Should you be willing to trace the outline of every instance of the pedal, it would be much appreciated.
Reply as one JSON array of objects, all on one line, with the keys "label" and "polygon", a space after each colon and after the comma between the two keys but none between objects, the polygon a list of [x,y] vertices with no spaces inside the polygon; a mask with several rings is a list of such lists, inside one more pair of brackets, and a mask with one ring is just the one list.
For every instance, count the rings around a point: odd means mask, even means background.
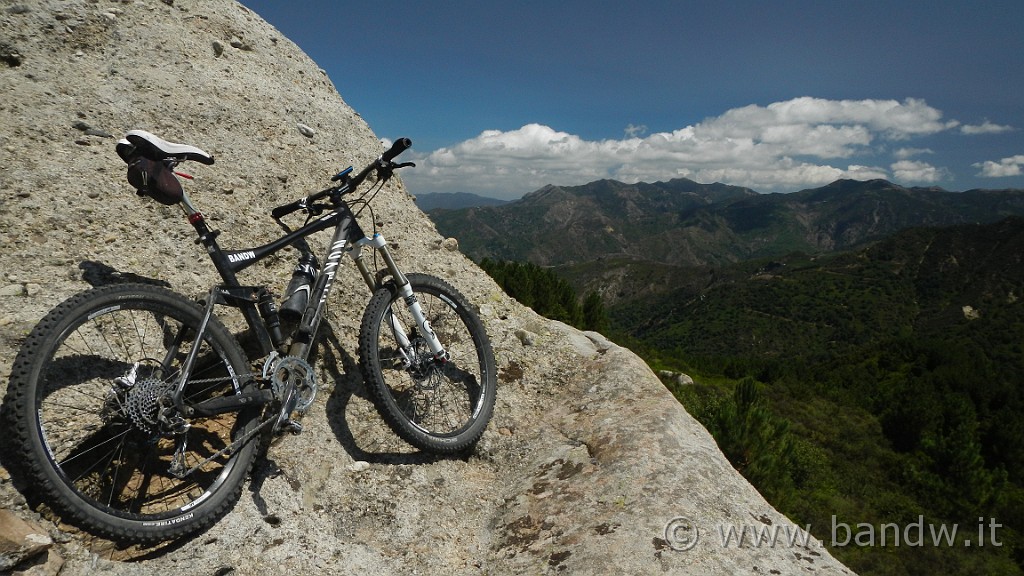
[{"label": "pedal", "polygon": [[280,434],[287,432],[293,435],[299,435],[303,430],[303,426],[296,421],[289,418],[283,421],[280,425],[278,432]]}]

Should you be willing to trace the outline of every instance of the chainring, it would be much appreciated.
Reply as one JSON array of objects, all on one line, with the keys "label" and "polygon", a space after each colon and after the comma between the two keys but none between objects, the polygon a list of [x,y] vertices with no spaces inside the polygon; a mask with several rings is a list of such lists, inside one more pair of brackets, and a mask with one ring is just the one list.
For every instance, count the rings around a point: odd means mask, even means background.
[{"label": "chainring", "polygon": [[278,400],[284,401],[290,384],[296,392],[297,398],[296,404],[294,409],[300,413],[305,413],[313,403],[317,390],[316,380],[312,367],[304,360],[295,356],[283,356],[273,360],[263,374],[270,379],[273,393]]}]

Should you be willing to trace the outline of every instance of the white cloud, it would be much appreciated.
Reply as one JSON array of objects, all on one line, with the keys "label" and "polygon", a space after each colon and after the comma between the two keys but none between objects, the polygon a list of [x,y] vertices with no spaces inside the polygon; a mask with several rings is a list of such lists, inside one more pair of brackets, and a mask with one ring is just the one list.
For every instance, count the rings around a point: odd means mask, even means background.
[{"label": "white cloud", "polygon": [[925,154],[934,154],[933,150],[925,148],[900,148],[893,153],[896,158],[901,159],[906,159]]},{"label": "white cloud", "polygon": [[1013,131],[1013,127],[1006,125],[998,125],[986,120],[982,125],[965,125],[961,126],[960,130],[963,134],[968,135],[995,134]]},{"label": "white cloud", "polygon": [[806,97],[774,103],[764,107],[753,105],[728,111],[718,119],[727,122],[734,121],[747,126],[774,126],[782,124],[816,126],[829,125],[863,128],[895,140],[905,139],[910,137],[937,133],[958,126],[958,121],[941,121],[942,113],[919,99],[908,99],[901,102],[894,100],[830,100]]},{"label": "white cloud", "polygon": [[897,181],[909,183],[935,183],[949,178],[949,173],[945,169],[936,167],[924,162],[908,160],[901,160],[892,164],[891,168],[894,176]]},{"label": "white cloud", "polygon": [[840,176],[843,178],[858,180],[887,179],[890,177],[888,172],[883,168],[867,166],[852,165]]},{"label": "white cloud", "polygon": [[646,133],[648,129],[646,125],[635,125],[631,123],[624,129],[625,138],[632,138],[642,136]]},{"label": "white cloud", "polygon": [[[647,134],[643,126],[628,126],[624,138],[592,141],[539,124],[529,124],[511,131],[487,130],[474,138],[416,157],[421,168],[402,174],[414,192],[467,191],[508,198],[530,192],[547,184],[576,185],[607,177],[627,182],[664,180],[683,177],[703,182],[723,182],[764,191],[787,191],[826,184],[838,178],[890,178],[887,170],[849,161],[857,156],[878,154],[886,141],[903,141],[954,129],[959,122],[943,120],[941,111],[928,106],[923,100],[829,100],[807,97],[761,106],[752,104],[677,130]],[[906,159],[930,150],[906,147],[900,149],[891,168],[897,179],[931,183],[946,176],[945,170]],[[847,167],[832,165],[846,158]]]},{"label": "white cloud", "polygon": [[977,176],[984,177],[1004,177],[1019,176],[1024,174],[1024,155],[1017,155],[996,161],[988,161],[973,164],[973,166],[981,169]]}]

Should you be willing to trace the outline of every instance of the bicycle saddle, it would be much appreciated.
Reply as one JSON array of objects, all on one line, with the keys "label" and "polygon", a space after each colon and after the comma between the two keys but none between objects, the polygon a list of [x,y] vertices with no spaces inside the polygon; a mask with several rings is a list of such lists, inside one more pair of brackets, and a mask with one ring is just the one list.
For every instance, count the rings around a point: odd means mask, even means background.
[{"label": "bicycle saddle", "polygon": [[127,162],[132,153],[136,151],[149,159],[158,161],[170,158],[181,160],[191,160],[210,165],[214,163],[214,159],[211,155],[196,147],[189,145],[169,142],[151,133],[141,130],[130,130],[123,139],[119,141],[116,147],[119,156]]}]

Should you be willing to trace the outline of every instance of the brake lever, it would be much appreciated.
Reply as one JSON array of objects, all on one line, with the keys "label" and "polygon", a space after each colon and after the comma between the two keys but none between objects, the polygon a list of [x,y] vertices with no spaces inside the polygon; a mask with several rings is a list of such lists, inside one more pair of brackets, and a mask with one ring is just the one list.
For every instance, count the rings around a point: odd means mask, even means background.
[{"label": "brake lever", "polygon": [[383,181],[389,180],[397,169],[408,167],[413,167],[416,165],[412,162],[400,163],[400,164],[389,161],[384,161],[378,168],[378,178]]}]

